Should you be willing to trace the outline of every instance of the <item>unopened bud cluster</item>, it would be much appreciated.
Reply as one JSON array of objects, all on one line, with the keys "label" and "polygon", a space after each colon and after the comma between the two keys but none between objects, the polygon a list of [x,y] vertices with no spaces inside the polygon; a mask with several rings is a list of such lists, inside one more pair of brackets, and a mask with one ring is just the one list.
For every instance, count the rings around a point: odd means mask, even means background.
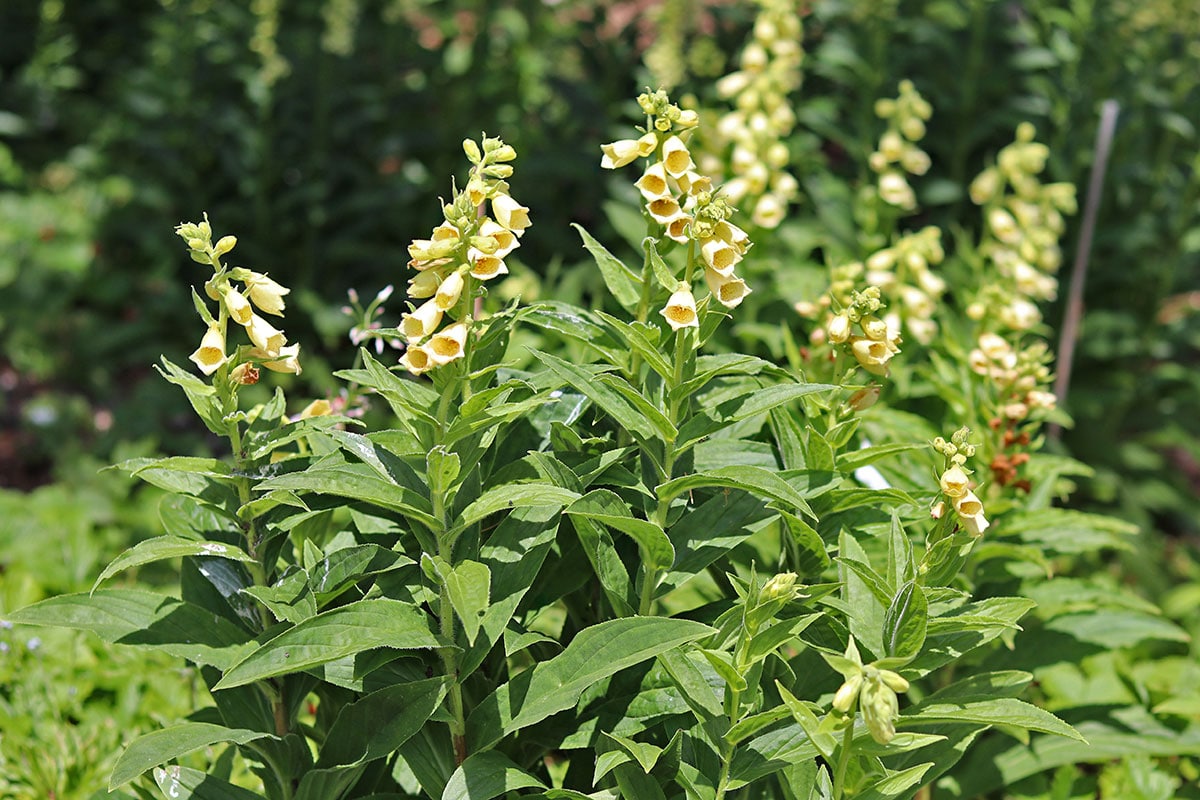
[{"label": "unopened bud cluster", "polygon": [[[228,268],[221,260],[238,244],[235,236],[223,236],[213,243],[211,226],[206,216],[200,223],[181,223],[175,231],[187,244],[190,256],[194,261],[211,266],[214,273],[204,286],[207,297],[219,304],[215,315],[197,299],[198,311],[208,326],[200,345],[190,358],[204,375],[211,375],[223,367],[229,367],[229,380],[236,384],[254,384],[259,378],[259,366],[275,371],[300,374],[299,344],[288,345],[286,335],[257,312],[282,317],[285,306],[284,297],[291,291],[264,274],[240,267]],[[242,326],[252,346],[238,349],[232,357],[226,353],[227,325],[230,320]]]},{"label": "unopened bud cluster", "polygon": [[1054,299],[1059,286],[1055,274],[1063,263],[1059,241],[1065,229],[1064,214],[1075,214],[1077,207],[1074,185],[1067,183],[1042,183],[1038,177],[1045,167],[1050,152],[1045,145],[1034,141],[1035,129],[1030,123],[1023,123],[1017,128],[1015,141],[1001,150],[996,163],[979,174],[968,188],[972,201],[983,207],[985,231],[979,251],[988,260],[989,274],[994,276],[967,309],[967,315],[976,320],[991,319],[1014,331],[1029,330],[1042,320],[1036,303]]},{"label": "unopened bud cluster", "polygon": [[980,536],[991,525],[986,517],[982,502],[974,492],[970,475],[972,471],[966,467],[967,460],[975,455],[976,447],[968,441],[971,432],[965,426],[953,434],[950,441],[938,436],[933,443],[934,448],[945,457],[945,467],[938,481],[945,499],[936,505],[933,514],[934,518],[941,518],[947,501],[953,508],[962,527],[974,536]]},{"label": "unopened bud cluster", "polygon": [[875,115],[887,121],[887,129],[880,139],[877,150],[870,154],[868,164],[878,175],[878,191],[880,198],[889,204],[905,210],[916,208],[916,196],[908,181],[908,175],[923,176],[931,166],[930,156],[916,144],[925,136],[927,122],[932,116],[932,107],[919,93],[911,81],[905,80],[899,83],[899,97],[879,99],[875,105]]},{"label": "unopened bud cluster", "polygon": [[844,681],[835,694],[832,703],[834,712],[852,719],[855,711],[861,712],[869,733],[878,744],[888,744],[896,735],[895,725],[899,715],[898,693],[906,692],[909,688],[909,681],[895,671],[878,667],[873,664],[863,664],[855,642],[851,637],[844,655],[840,657],[823,654],[827,662],[844,676]]},{"label": "unopened bud cluster", "polygon": [[[481,144],[469,139],[463,142],[463,150],[473,166],[466,186],[443,206],[443,222],[434,228],[429,239],[416,239],[408,246],[409,267],[417,272],[409,281],[408,298],[426,300],[401,318],[400,332],[409,344],[400,362],[410,373],[417,375],[462,358],[466,349],[475,287],[509,272],[503,259],[519,246],[521,237],[530,224],[528,209],[512,198],[506,180],[514,171],[509,163],[517,156],[513,148],[497,138],[484,138]],[[452,322],[438,330],[447,316]]]},{"label": "unopened bud cluster", "polygon": [[700,160],[707,173],[729,175],[721,190],[733,202],[751,208],[751,222],[758,227],[773,229],[784,219],[788,205],[798,194],[798,182],[787,170],[790,156],[786,141],[796,125],[796,118],[788,96],[800,86],[803,56],[801,20],[795,3],[785,0],[759,0],[760,9],[754,25],[752,37],[740,56],[738,69],[719,80],[715,88],[722,98],[733,102],[735,108],[721,117],[714,131],[706,131],[704,153]]},{"label": "unopened bud cluster", "polygon": [[995,404],[989,426],[1001,436],[990,466],[995,483],[1001,486],[1014,486],[1028,490],[1030,481],[1020,478],[1020,469],[1029,459],[1028,448],[1038,425],[1057,404],[1057,397],[1046,388],[1051,381],[1050,352],[1046,342],[1039,340],[1018,350],[1009,341],[995,333],[984,333],[979,337],[977,345],[968,355],[968,362],[975,373],[990,380]]},{"label": "unopened bud cluster", "polygon": [[863,369],[872,374],[881,376],[888,374],[888,363],[896,353],[900,352],[901,335],[899,329],[890,325],[879,313],[883,308],[880,289],[873,285],[860,292],[854,292],[848,307],[833,315],[824,328],[824,337],[827,341],[848,351]]},{"label": "unopened bud cluster", "polygon": [[[664,91],[639,95],[638,104],[647,117],[646,132],[636,140],[622,140],[602,145],[602,167],[614,170],[642,158],[647,159],[647,165],[636,185],[644,199],[646,215],[661,227],[665,236],[674,241],[695,246],[703,262],[705,281],[713,297],[726,308],[736,308],[751,291],[734,270],[751,245],[747,232],[728,220],[735,210],[724,196],[714,191],[711,179],[698,172],[685,140],[699,123],[698,114],[672,104]],[[678,282],[661,313],[674,330],[699,325],[690,279]]]},{"label": "unopened bud cluster", "polygon": [[945,256],[941,241],[941,230],[935,226],[927,226],[919,231],[902,236],[892,245],[874,253],[865,260],[865,279],[868,284],[879,287],[892,302],[891,309],[885,317],[891,328],[908,330],[918,342],[928,346],[937,335],[938,327],[934,317],[946,288],[946,282],[930,268],[942,262]]}]

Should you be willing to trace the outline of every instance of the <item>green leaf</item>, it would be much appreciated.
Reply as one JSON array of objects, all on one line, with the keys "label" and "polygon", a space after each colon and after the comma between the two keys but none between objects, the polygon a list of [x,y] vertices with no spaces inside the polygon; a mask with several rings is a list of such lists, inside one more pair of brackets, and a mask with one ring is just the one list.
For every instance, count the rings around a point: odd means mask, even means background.
[{"label": "green leaf", "polygon": [[592,237],[588,231],[578,224],[572,223],[573,227],[579,232],[585,247],[593,256],[607,287],[617,301],[631,314],[635,312],[640,301],[641,287],[641,278],[609,252],[605,247]]},{"label": "green leaf", "polygon": [[581,516],[606,525],[627,534],[637,542],[643,560],[656,569],[667,569],[673,564],[675,556],[674,548],[666,533],[654,523],[633,517],[628,508],[628,504],[612,491],[599,489],[588,493],[574,502],[564,510],[566,514]]},{"label": "green leaf", "polygon": [[209,430],[219,436],[225,436],[228,432],[228,426],[223,419],[223,412],[217,399],[215,389],[209,384],[163,357],[161,367],[155,364],[155,369],[169,382],[178,386],[183,390],[193,408]]},{"label": "green leaf", "polygon": [[454,566],[445,579],[452,606],[462,622],[469,643],[474,644],[482,620],[489,606],[491,575],[487,565],[475,561],[465,560]]},{"label": "green leaf", "polygon": [[781,720],[792,716],[791,712],[785,704],[745,718],[736,723],[725,733],[724,738],[727,743],[735,746],[749,737],[757,734]]},{"label": "green leaf", "polygon": [[504,754],[493,750],[477,753],[467,758],[452,774],[441,796],[441,800],[490,800],[511,791],[528,788],[547,788],[541,781],[522,769]]},{"label": "green leaf", "polygon": [[174,800],[263,800],[258,794],[236,786],[215,776],[196,770],[180,766],[173,766],[155,770],[154,778],[158,787],[165,797]]},{"label": "green leaf", "polygon": [[109,789],[114,790],[151,769],[178,757],[210,745],[222,742],[242,744],[269,736],[265,733],[243,729],[234,729],[219,725],[197,722],[187,722],[146,734],[133,741],[120,756],[110,778]]},{"label": "green leaf", "polygon": [[671,268],[666,264],[658,250],[658,243],[653,237],[645,237],[642,242],[642,247],[648,256],[656,278],[662,288],[669,292],[674,292],[679,282]]},{"label": "green leaf", "polygon": [[913,581],[908,581],[900,587],[885,614],[883,623],[884,647],[887,655],[896,658],[907,659],[917,656],[925,642],[928,617],[928,602],[921,586]]},{"label": "green leaf", "polygon": [[618,392],[610,386],[599,382],[596,377],[605,371],[577,366],[535,349],[534,356],[559,378],[587,397],[616,422],[641,442],[655,437],[655,430],[652,424]]},{"label": "green leaf", "polygon": [[689,654],[680,650],[671,650],[658,655],[658,661],[671,678],[699,720],[703,722],[713,718],[722,716],[724,712],[720,699],[699,668]]},{"label": "green leaf", "polygon": [[869,800],[890,800],[904,796],[910,796],[912,787],[920,783],[930,768],[934,766],[932,762],[926,762],[885,776],[866,787],[855,795],[856,799]]},{"label": "green leaf", "polygon": [[570,503],[579,497],[578,493],[551,484],[530,483],[496,486],[484,492],[458,515],[458,524],[451,529],[451,533],[457,533],[495,513],[516,508],[561,507]]},{"label": "green leaf", "polygon": [[218,690],[242,685],[273,676],[298,672],[364,651],[380,647],[403,649],[440,647],[440,643],[430,630],[429,620],[417,606],[390,599],[364,600],[317,615],[271,639],[228,670],[213,689]]},{"label": "green leaf", "polygon": [[972,722],[987,725],[1001,725],[1058,735],[1084,742],[1083,737],[1072,727],[1047,711],[1012,697],[963,702],[924,702],[907,710],[898,720],[897,727],[917,727],[931,724]]},{"label": "green leaf", "polygon": [[801,576],[821,574],[831,563],[825,544],[817,531],[802,518],[786,512],[780,512],[794,547],[795,563],[793,567]]},{"label": "green leaf", "polygon": [[829,384],[789,383],[748,389],[745,393],[720,403],[716,407],[694,417],[680,429],[679,446],[693,443],[734,423],[772,410],[808,395],[837,388]]},{"label": "green leaf", "polygon": [[470,750],[488,749],[506,734],[526,727],[573,706],[585,690],[623,669],[713,633],[709,626],[688,620],[653,617],[635,617],[607,621],[586,628],[577,635],[561,654],[522,673],[484,699],[469,716],[467,727]]},{"label": "green leaf", "polygon": [[622,377],[609,373],[598,375],[597,380],[615,391],[621,396],[648,421],[654,426],[660,438],[667,442],[674,442],[678,435],[677,429],[669,420],[664,413],[652,404],[626,380]]},{"label": "green leaf", "polygon": [[638,353],[649,366],[664,379],[668,380],[672,378],[674,373],[674,367],[661,352],[655,342],[650,339],[647,333],[648,326],[640,323],[636,324],[627,323],[603,312],[597,311],[596,316],[610,326],[621,338],[630,351]]},{"label": "green leaf", "polygon": [[100,589],[91,594],[82,593],[56,596],[8,614],[8,619],[15,623],[62,627],[90,631],[107,642],[151,647],[201,664],[224,668],[239,658],[252,635],[223,617],[194,604],[143,590],[119,589]]},{"label": "green leaf", "polygon": [[439,677],[428,680],[396,685],[371,693],[361,699],[342,708],[324,740],[316,767],[321,768],[359,764],[386,757],[416,733],[437,709],[445,694],[445,681]]},{"label": "green leaf", "polygon": [[298,491],[308,491],[318,494],[333,495],[361,501],[399,512],[420,523],[431,530],[440,529],[440,524],[434,518],[429,500],[410,489],[384,479],[368,464],[340,464],[318,465],[301,472],[289,473],[261,482],[257,488],[266,491],[280,489]]},{"label": "green leaf", "polygon": [[696,488],[722,487],[745,490],[759,496],[777,501],[815,518],[815,514],[799,492],[775,473],[759,467],[737,465],[681,477],[661,484],[655,488],[655,494],[661,501],[667,501]]},{"label": "green leaf", "polygon": [[893,443],[868,447],[840,454],[836,459],[836,466],[839,471],[846,472],[852,472],[862,467],[869,465],[894,454],[920,449],[924,449],[927,445],[923,443]]},{"label": "green leaf", "polygon": [[93,584],[93,590],[106,580],[119,572],[132,567],[160,560],[188,556],[218,557],[243,562],[253,562],[252,558],[236,546],[217,542],[200,541],[167,535],[146,540],[125,551],[107,566]]}]

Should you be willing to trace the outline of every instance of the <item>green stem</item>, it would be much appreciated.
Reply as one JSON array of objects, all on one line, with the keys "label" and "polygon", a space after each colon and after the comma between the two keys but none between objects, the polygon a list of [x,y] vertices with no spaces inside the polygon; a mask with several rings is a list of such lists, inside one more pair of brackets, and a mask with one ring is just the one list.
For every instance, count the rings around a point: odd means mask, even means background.
[{"label": "green stem", "polygon": [[848,768],[850,757],[853,748],[854,726],[853,719],[851,719],[844,732],[834,776],[833,785],[833,800],[839,800],[843,797],[846,773]]}]

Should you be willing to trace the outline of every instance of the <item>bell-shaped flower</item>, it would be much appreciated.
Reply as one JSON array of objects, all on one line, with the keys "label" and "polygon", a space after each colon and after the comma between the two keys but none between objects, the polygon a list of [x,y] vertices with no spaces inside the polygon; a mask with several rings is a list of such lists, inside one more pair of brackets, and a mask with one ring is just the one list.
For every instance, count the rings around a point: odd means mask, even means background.
[{"label": "bell-shaped flower", "polygon": [[698,318],[695,301],[691,288],[685,283],[681,282],[676,290],[670,297],[666,305],[660,312],[674,331],[689,327],[698,328]]},{"label": "bell-shaped flower", "polygon": [[683,175],[694,166],[689,150],[682,140],[677,136],[671,136],[664,142],[662,152],[662,161],[666,173],[672,177],[678,178]]},{"label": "bell-shaped flower", "polygon": [[852,353],[861,366],[872,374],[883,375],[887,374],[887,363],[894,354],[893,350],[888,346],[888,342],[859,337],[852,339],[851,344]]},{"label": "bell-shaped flower", "polygon": [[431,334],[440,323],[443,315],[443,309],[438,305],[436,296],[432,299],[428,300],[411,313],[403,314],[400,327],[402,333],[409,342],[418,342]]},{"label": "bell-shaped flower", "polygon": [[277,329],[264,319],[256,314],[252,314],[245,326],[247,334],[255,346],[272,357],[278,356],[287,341],[286,337],[283,332]]},{"label": "bell-shaped flower", "polygon": [[705,273],[705,279],[710,291],[717,301],[727,308],[734,308],[741,304],[744,298],[753,291],[741,279],[734,275],[723,275],[715,270],[706,268]]},{"label": "bell-shaped flower", "polygon": [[281,317],[285,307],[284,296],[290,293],[290,289],[281,285],[264,274],[252,272],[246,283],[249,299],[263,312]]},{"label": "bell-shaped flower", "polygon": [[827,326],[827,333],[829,341],[834,344],[840,344],[849,340],[851,332],[851,323],[848,317],[844,314],[838,314],[831,319]]},{"label": "bell-shaped flower", "polygon": [[444,311],[453,308],[458,302],[465,284],[462,272],[456,271],[446,277],[439,287],[434,297],[436,305]]},{"label": "bell-shaped flower", "polygon": [[635,184],[644,198],[648,201],[670,194],[670,187],[662,162],[656,162],[648,167],[643,174]]},{"label": "bell-shaped flower", "polygon": [[470,275],[478,280],[486,281],[508,273],[507,267],[502,259],[494,255],[489,255],[475,248],[470,248],[467,253],[470,266]]},{"label": "bell-shaped flower", "polygon": [[742,258],[742,254],[731,244],[719,238],[713,238],[705,239],[701,244],[701,255],[707,267],[721,275],[727,277],[731,276],[736,265]]},{"label": "bell-shaped flower", "polygon": [[433,297],[443,281],[443,276],[437,271],[425,271],[418,273],[410,279],[407,294],[409,298],[418,299]]},{"label": "bell-shaped flower", "polygon": [[939,480],[942,491],[950,498],[955,499],[962,497],[969,492],[970,485],[969,478],[959,465],[953,465],[944,471]]},{"label": "bell-shaped flower", "polygon": [[440,366],[455,360],[463,356],[467,333],[467,325],[461,322],[453,325],[434,335],[425,346],[425,348],[434,364]]},{"label": "bell-shaped flower", "polygon": [[300,344],[294,344],[281,348],[275,353],[270,353],[258,347],[252,348],[249,352],[250,357],[256,359],[262,359],[262,366],[272,371],[297,375],[301,374],[301,368],[298,357],[300,348]]},{"label": "bell-shaped flower", "polygon": [[786,204],[775,193],[766,193],[761,196],[755,204],[751,219],[754,224],[765,229],[774,229],[782,222],[786,214]]},{"label": "bell-shaped flower", "polygon": [[189,357],[197,366],[203,374],[210,375],[218,369],[226,360],[224,335],[219,326],[214,325],[207,329],[197,350]]},{"label": "bell-shaped flower", "polygon": [[429,352],[424,346],[408,348],[399,360],[400,365],[413,375],[420,375],[432,368],[436,365],[430,356]]},{"label": "bell-shaped flower", "polygon": [[677,201],[670,195],[654,199],[647,204],[647,210],[651,217],[661,225],[666,225],[680,215],[682,211]]},{"label": "bell-shaped flower", "polygon": [[505,229],[519,236],[531,225],[528,213],[529,209],[519,203],[507,194],[499,194],[492,198],[492,206],[493,216],[496,222]]},{"label": "bell-shaped flower", "polygon": [[326,399],[316,399],[310,403],[297,415],[296,421],[320,416],[324,416],[332,414],[332,404]]},{"label": "bell-shaped flower", "polygon": [[228,286],[222,294],[223,302],[231,318],[240,325],[249,325],[253,314],[253,310],[248,300],[232,286]]},{"label": "bell-shaped flower", "polygon": [[691,216],[681,211],[680,213],[665,223],[665,235],[669,238],[679,243],[683,244],[689,242],[689,234],[690,226],[693,221]]},{"label": "bell-shaped flower", "polygon": [[616,169],[627,165],[640,157],[646,157],[653,153],[657,145],[657,138],[652,134],[646,134],[636,140],[627,139],[601,145],[603,155],[601,165],[604,169]]},{"label": "bell-shaped flower", "polygon": [[501,259],[520,246],[519,238],[510,231],[491,219],[485,219],[480,225],[478,235],[484,237],[489,237],[495,240],[496,248],[491,254]]}]

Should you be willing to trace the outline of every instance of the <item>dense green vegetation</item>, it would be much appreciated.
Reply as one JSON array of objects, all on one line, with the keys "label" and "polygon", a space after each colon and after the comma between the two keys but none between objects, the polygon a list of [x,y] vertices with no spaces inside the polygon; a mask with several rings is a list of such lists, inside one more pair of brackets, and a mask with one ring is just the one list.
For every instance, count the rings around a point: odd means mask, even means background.
[{"label": "dense green vegetation", "polygon": [[[285,504],[253,513],[282,536],[277,564],[253,551],[255,592],[356,545],[415,558],[359,574],[352,592],[422,605],[455,637],[503,637],[481,673],[450,684],[472,704],[527,664],[552,664],[593,628],[651,618],[717,626],[725,638],[665,627],[642,669],[594,676],[614,704],[678,682],[681,661],[716,686],[725,716],[765,714],[744,735],[749,747],[791,723],[815,744],[811,770],[758,771],[743,789],[695,754],[709,712],[673,708],[670,726],[604,714],[577,696],[580,718],[496,734],[489,769],[514,769],[559,790],[654,796],[691,796],[1121,798],[1200,797],[1200,710],[1200,52],[1200,10],[1187,0],[690,2],[430,3],[419,0],[88,0],[9,0],[0,12],[0,617],[42,600],[86,591],[119,553],[166,533],[210,538],[203,504],[244,504],[250,491],[293,491],[316,517]],[[248,460],[154,368],[160,357],[184,366],[204,331],[191,295],[224,266],[203,260],[226,233],[238,236],[232,262],[286,283],[288,340],[303,343],[301,373],[268,373],[224,399],[294,417],[315,398],[361,420],[375,447],[412,462],[412,443],[449,447],[465,471],[440,487],[423,455],[413,475],[463,513],[491,487],[554,485],[549,507],[527,502],[526,518],[480,515],[433,567],[423,564],[409,511],[335,501],[330,460],[365,469],[361,446],[313,416],[289,469],[331,481],[269,481],[272,445]],[[210,672],[234,663],[111,643],[121,637],[6,624],[0,631],[0,798],[160,797],[149,774],[109,794],[103,790],[124,745],[152,730],[227,717]],[[401,325],[411,243],[443,220],[437,209],[467,187],[462,139],[498,135],[518,154],[508,186],[534,222],[487,295],[482,353],[506,353],[500,374],[383,378],[401,353],[362,332]],[[600,145],[635,139],[652,115],[632,101],[649,86],[701,115],[698,129],[679,124],[699,171],[741,192],[730,220],[751,234],[737,272],[751,290],[722,323],[716,301],[700,304],[694,340],[663,270],[706,291],[695,260],[644,207],[636,167],[602,168]],[[495,587],[502,561],[476,540],[496,522],[509,535],[547,508],[566,512],[546,569],[597,575],[585,586],[531,574],[512,628],[480,631],[461,617],[473,600],[432,591],[487,563]],[[884,744],[864,699],[858,741],[826,743],[774,681],[833,726],[853,641],[914,687],[900,703],[900,743]],[[1104,100],[1120,106],[1099,207],[1070,384],[1055,409],[1011,392],[1050,390]],[[685,551],[680,515],[729,500],[774,502],[692,572],[670,562],[651,528]],[[460,413],[444,399],[492,391],[506,385],[492,440],[444,442],[401,415]],[[956,729],[929,711],[928,694],[969,680],[1036,710]],[[293,797],[247,750],[212,739],[175,762],[272,797]],[[200,600],[204,559],[129,562],[107,585]],[[431,778],[410,745],[386,763],[398,789],[346,784],[344,796],[439,796],[451,771]],[[734,607],[795,631],[752,666],[722,615]],[[947,666],[929,635],[954,625],[952,591],[977,602],[979,646]],[[322,682],[295,723],[314,748],[339,711],[367,689]],[[194,467],[205,488],[139,469],[169,454],[234,460],[242,486]],[[990,527],[977,542],[954,539],[973,526],[944,477],[966,451]],[[355,603],[317,593],[312,607],[272,600],[260,621],[221,611],[250,635]],[[995,252],[1009,243],[1002,211],[1037,242],[1024,283]],[[853,351],[878,316],[903,310],[899,353]],[[672,394],[707,358],[729,370],[686,402]],[[395,684],[446,666],[442,658],[400,659],[384,671]],[[904,715],[924,710],[949,745],[906,739]],[[206,251],[171,230],[205,212],[216,232]],[[576,416],[533,411],[552,389],[579,401]],[[645,402],[589,389],[602,366]],[[458,699],[422,725],[436,755],[454,708]],[[880,495],[856,494],[866,465],[890,484]],[[735,666],[762,685],[729,704]],[[790,490],[736,473],[737,468],[783,472]],[[966,425],[973,448],[928,448]],[[1037,319],[1013,320],[1016,295],[1039,303]],[[582,734],[615,719],[625,725],[621,740]],[[263,669],[241,681],[311,680]],[[692,453],[671,430],[712,436]],[[723,411],[756,393],[758,414]],[[620,475],[587,472],[607,452]],[[966,548],[958,561],[933,546],[951,539]],[[883,310],[859,290],[883,282]],[[262,422],[246,421],[245,435],[271,435]],[[915,591],[924,611],[896,611]],[[670,732],[690,730],[681,758]],[[376,317],[371,297],[395,285]],[[596,757],[612,774],[591,784]],[[1035,223],[1016,217],[1036,197]]]}]

